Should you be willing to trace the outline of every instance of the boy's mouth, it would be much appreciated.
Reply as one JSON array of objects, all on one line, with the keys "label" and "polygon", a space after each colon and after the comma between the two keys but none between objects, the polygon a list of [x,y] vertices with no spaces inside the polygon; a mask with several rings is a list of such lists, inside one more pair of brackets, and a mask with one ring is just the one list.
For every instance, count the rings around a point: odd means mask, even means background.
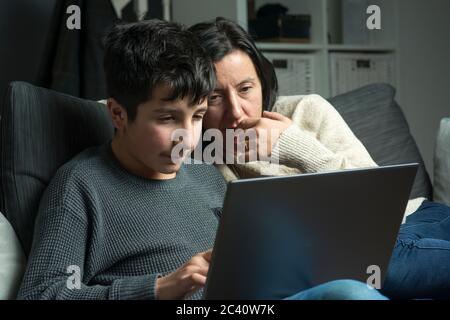
[{"label": "boy's mouth", "polygon": [[185,156],[176,155],[168,154],[161,154],[161,157],[166,160],[170,161],[172,163],[176,164],[182,162],[185,157]]},{"label": "boy's mouth", "polygon": [[172,155],[170,154],[161,154],[161,156],[162,158],[172,160]]}]

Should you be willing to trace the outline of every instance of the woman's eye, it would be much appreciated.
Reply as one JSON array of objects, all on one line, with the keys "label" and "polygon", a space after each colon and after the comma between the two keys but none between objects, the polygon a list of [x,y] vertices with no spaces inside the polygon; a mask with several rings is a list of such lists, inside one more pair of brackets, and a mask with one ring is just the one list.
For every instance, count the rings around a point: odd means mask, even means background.
[{"label": "woman's eye", "polygon": [[244,93],[245,93],[249,92],[252,87],[248,86],[246,87],[241,88],[241,92]]},{"label": "woman's eye", "polygon": [[208,103],[212,104],[217,103],[220,101],[221,96],[219,95],[213,95],[208,98]]},{"label": "woman's eye", "polygon": [[203,119],[203,115],[196,115],[193,117],[195,119],[193,120],[200,121]]}]

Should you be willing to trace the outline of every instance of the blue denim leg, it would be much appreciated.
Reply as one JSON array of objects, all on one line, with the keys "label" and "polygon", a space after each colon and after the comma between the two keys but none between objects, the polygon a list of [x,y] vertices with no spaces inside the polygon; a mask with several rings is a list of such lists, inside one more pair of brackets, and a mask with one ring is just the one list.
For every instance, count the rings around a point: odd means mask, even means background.
[{"label": "blue denim leg", "polygon": [[440,204],[426,201],[415,213],[408,217],[405,224],[401,226],[397,241],[393,252],[384,284],[381,292],[390,298],[401,299],[429,299],[450,298],[450,207]]},{"label": "blue denim leg", "polygon": [[429,201],[424,201],[417,211],[406,218],[406,223],[402,225],[400,232],[406,233],[409,228],[421,225],[427,229],[422,231],[427,231],[429,235],[433,232],[437,236],[440,238],[445,237],[443,238],[450,241],[450,230],[445,228],[441,229],[431,228],[433,229],[428,228],[425,224],[430,224],[434,223],[446,227],[441,223],[450,217],[450,207],[443,204],[438,203]]},{"label": "blue denim leg", "polygon": [[375,289],[369,288],[365,283],[353,280],[334,280],[298,293],[292,296],[285,298],[285,300],[386,300],[388,299],[381,294]]}]

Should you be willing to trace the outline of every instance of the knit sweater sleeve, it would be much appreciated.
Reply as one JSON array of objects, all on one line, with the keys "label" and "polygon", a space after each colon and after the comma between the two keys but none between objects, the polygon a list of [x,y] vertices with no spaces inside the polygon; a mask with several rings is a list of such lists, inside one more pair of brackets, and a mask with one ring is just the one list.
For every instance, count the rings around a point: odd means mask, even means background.
[{"label": "knit sweater sleeve", "polygon": [[276,143],[272,152],[272,156],[285,166],[297,168],[303,172],[315,172],[377,166],[363,145],[357,138],[333,106],[320,96],[314,94],[301,97],[295,107],[284,107],[283,103],[277,105],[274,110],[292,118],[293,124],[284,131]]},{"label": "knit sweater sleeve", "polygon": [[102,233],[98,230],[93,232],[90,225],[93,213],[88,210],[93,210],[92,197],[89,193],[79,187],[80,183],[71,183],[63,181],[73,181],[71,177],[60,175],[50,185],[43,196],[36,221],[34,239],[25,275],[18,295],[18,299],[100,299],[104,300],[115,299],[154,299],[157,274],[151,274],[143,276],[132,276],[119,279],[100,285],[90,285],[85,276],[85,257],[90,239]]}]

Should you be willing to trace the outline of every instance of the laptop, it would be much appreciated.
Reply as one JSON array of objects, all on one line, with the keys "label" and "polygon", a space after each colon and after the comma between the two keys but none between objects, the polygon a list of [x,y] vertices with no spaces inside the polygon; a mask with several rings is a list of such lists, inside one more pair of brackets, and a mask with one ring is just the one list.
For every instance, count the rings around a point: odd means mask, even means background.
[{"label": "laptop", "polygon": [[354,279],[368,283],[375,287],[382,285],[418,167],[417,163],[399,165],[277,177],[264,177],[233,181],[228,184],[223,210],[216,237],[204,293],[204,299],[281,299],[326,282],[339,279]]}]

